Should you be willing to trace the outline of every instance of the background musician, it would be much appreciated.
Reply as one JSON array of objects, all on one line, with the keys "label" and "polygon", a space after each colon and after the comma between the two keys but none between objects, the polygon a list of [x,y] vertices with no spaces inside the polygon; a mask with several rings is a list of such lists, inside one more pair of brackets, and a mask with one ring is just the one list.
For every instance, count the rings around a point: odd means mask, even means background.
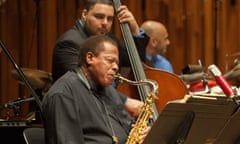
[{"label": "background musician", "polygon": [[156,68],[170,72],[170,73],[174,73],[174,71],[172,65],[164,56],[164,54],[167,52],[167,48],[169,44],[170,46],[170,41],[168,38],[168,33],[166,27],[161,23],[157,21],[147,20],[149,21],[145,21],[141,26],[141,27],[146,33],[150,38],[146,49],[146,57],[151,63],[151,65],[155,68]]}]

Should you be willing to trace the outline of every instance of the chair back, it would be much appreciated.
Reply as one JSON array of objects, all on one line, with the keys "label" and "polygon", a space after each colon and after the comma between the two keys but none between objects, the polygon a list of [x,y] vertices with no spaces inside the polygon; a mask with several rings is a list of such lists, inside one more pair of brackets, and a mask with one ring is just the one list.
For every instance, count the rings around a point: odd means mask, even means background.
[{"label": "chair back", "polygon": [[44,128],[27,128],[25,129],[24,129],[23,133],[24,139],[26,143],[27,144],[45,144],[45,141]]}]

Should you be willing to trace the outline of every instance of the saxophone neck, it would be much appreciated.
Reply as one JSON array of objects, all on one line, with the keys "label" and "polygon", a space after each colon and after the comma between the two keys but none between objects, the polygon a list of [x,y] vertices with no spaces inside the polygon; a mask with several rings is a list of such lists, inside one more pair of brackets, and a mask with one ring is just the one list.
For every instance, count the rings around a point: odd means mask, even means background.
[{"label": "saxophone neck", "polygon": [[152,89],[152,94],[153,92],[156,96],[158,92],[158,83],[156,81],[152,80],[146,80],[150,83],[148,84],[152,86],[150,86]]},{"label": "saxophone neck", "polygon": [[128,79],[123,77],[124,76],[120,76],[122,75],[118,73],[118,74],[115,75],[115,78],[119,80],[121,82],[125,81],[126,82],[132,85],[147,85],[151,88],[151,92],[155,94],[159,93],[158,92],[158,83],[156,81],[147,79],[144,80],[134,81]]}]

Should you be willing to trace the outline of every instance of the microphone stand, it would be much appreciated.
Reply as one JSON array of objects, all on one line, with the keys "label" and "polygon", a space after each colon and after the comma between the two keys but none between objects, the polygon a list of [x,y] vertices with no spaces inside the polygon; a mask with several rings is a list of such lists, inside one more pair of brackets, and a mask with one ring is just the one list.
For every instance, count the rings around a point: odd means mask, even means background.
[{"label": "microphone stand", "polygon": [[37,95],[35,91],[32,87],[22,71],[16,63],[11,55],[8,51],[7,49],[3,44],[1,40],[0,41],[0,46],[11,62],[19,75],[22,79],[23,81],[26,85],[32,94],[35,100],[39,107],[40,111],[41,113],[42,111],[41,102],[39,96]]},{"label": "microphone stand", "polygon": [[25,98],[21,99],[23,98],[17,100],[6,103],[4,105],[0,105],[0,110],[4,108],[12,108],[13,109],[16,116],[19,116],[20,114],[20,109],[19,111],[20,108],[18,104],[23,103],[21,102],[26,102],[35,100],[35,98],[33,97],[29,97],[31,98]]},{"label": "microphone stand", "polygon": [[13,106],[23,102],[26,102],[35,100],[35,98],[33,97],[28,97],[30,98],[25,98],[21,99],[23,98],[13,101],[7,103],[2,106],[0,106],[0,108],[10,108],[15,107]]}]

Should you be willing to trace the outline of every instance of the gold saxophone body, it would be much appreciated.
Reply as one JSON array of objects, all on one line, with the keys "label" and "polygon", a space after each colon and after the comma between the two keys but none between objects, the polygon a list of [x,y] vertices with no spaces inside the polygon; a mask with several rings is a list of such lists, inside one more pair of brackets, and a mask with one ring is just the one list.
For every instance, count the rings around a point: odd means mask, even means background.
[{"label": "gold saxophone body", "polygon": [[150,80],[132,81],[127,79],[123,77],[118,74],[115,77],[121,80],[129,83],[133,85],[146,85],[150,86],[151,89],[144,102],[144,104],[136,121],[135,125],[131,130],[128,136],[128,138],[126,142],[126,144],[137,144],[140,142],[140,138],[142,131],[146,128],[147,128],[150,117],[153,111],[152,106],[152,105],[156,98],[157,99],[158,86],[157,82]]}]

